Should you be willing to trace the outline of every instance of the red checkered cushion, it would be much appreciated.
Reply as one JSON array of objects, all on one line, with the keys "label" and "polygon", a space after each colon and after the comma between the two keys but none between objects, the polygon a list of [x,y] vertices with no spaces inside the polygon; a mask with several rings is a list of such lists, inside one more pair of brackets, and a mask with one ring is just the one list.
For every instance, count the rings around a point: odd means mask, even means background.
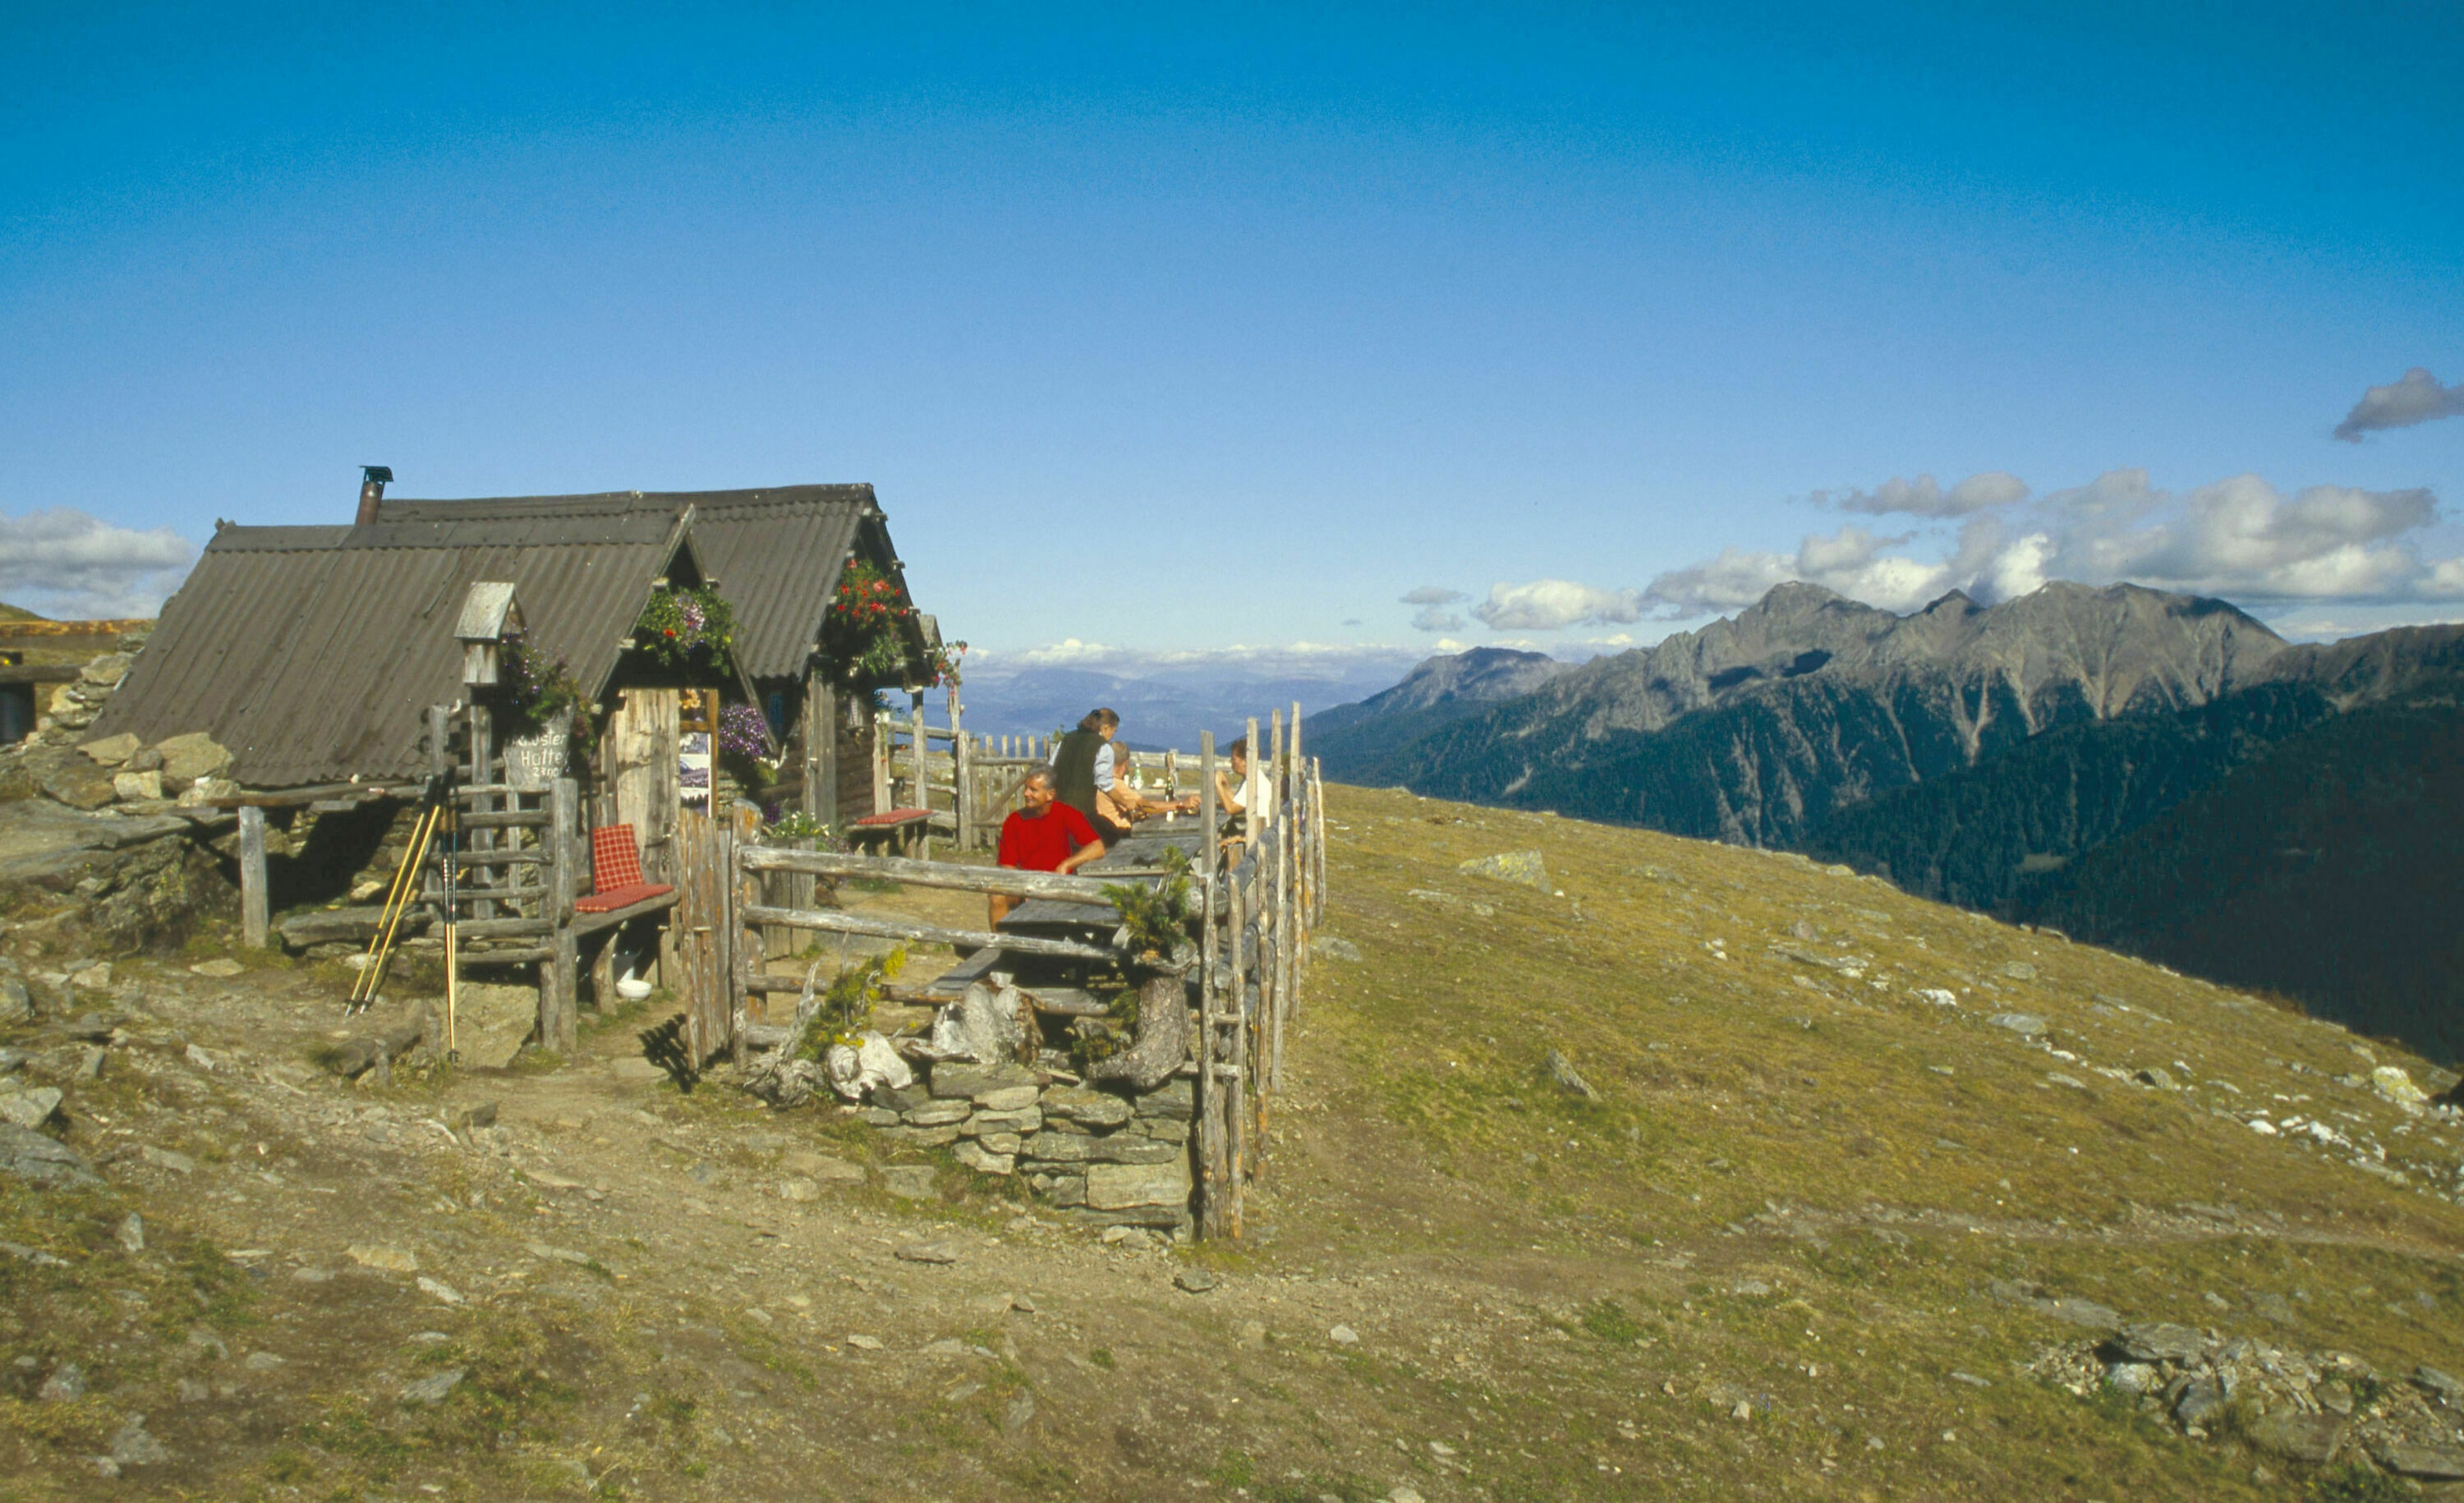
[{"label": "red checkered cushion", "polygon": [[575,908],[580,913],[608,913],[673,891],[671,886],[645,881],[634,831],[629,823],[593,829],[591,833],[594,893],[576,901]]},{"label": "red checkered cushion", "polygon": [[624,887],[643,884],[645,877],[641,865],[635,829],[628,823],[592,829],[591,832],[593,885],[598,893],[606,894]]}]

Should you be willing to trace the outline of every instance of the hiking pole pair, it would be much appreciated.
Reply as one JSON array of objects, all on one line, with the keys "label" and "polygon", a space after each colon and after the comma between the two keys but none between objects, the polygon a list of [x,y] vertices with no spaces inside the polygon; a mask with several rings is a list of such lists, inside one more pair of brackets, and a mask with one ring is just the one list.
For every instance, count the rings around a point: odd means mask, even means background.
[{"label": "hiking pole pair", "polygon": [[346,1017],[363,1011],[374,1003],[390,961],[402,921],[418,892],[418,878],[429,845],[437,828],[443,807],[432,792],[415,826],[406,853],[391,885],[378,927],[346,1006]]}]

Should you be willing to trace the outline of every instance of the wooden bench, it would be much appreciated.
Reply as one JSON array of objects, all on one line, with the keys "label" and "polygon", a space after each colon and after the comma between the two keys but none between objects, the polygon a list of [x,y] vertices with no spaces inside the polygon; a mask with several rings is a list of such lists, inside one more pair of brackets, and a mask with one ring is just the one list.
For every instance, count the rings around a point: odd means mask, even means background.
[{"label": "wooden bench", "polygon": [[920,851],[929,829],[931,811],[924,808],[900,808],[866,816],[849,823],[847,833],[850,844],[865,851],[886,848],[899,854],[913,854]]}]

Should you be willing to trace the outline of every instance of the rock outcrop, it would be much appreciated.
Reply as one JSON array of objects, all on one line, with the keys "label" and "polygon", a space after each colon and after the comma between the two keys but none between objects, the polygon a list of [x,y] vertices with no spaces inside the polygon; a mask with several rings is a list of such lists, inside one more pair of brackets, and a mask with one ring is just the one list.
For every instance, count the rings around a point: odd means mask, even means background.
[{"label": "rock outcrop", "polygon": [[176,941],[200,917],[235,911],[236,895],[209,841],[231,817],[207,801],[233,788],[220,777],[231,765],[231,753],[201,732],[177,736],[148,747],[130,735],[90,739],[84,732],[122,681],[142,641],[123,637],[124,648],[89,661],[77,679],[53,688],[33,732],[17,745],[0,749],[0,894],[20,919],[46,914],[118,950]]}]

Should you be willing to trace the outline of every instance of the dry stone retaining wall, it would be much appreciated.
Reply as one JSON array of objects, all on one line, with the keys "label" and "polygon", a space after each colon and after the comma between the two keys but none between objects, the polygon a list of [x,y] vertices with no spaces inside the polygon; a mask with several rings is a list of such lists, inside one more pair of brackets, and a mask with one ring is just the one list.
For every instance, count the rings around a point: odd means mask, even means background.
[{"label": "dry stone retaining wall", "polygon": [[931,1066],[908,1088],[876,1088],[861,1116],[899,1145],[950,1149],[959,1162],[980,1174],[1020,1177],[1040,1198],[1090,1224],[1142,1226],[1185,1235],[1191,1230],[1193,1177],[1189,1143],[1195,1098],[1191,1081],[1176,1077],[1151,1093],[1072,1084],[1063,1075],[1020,1065],[944,1062]]}]

